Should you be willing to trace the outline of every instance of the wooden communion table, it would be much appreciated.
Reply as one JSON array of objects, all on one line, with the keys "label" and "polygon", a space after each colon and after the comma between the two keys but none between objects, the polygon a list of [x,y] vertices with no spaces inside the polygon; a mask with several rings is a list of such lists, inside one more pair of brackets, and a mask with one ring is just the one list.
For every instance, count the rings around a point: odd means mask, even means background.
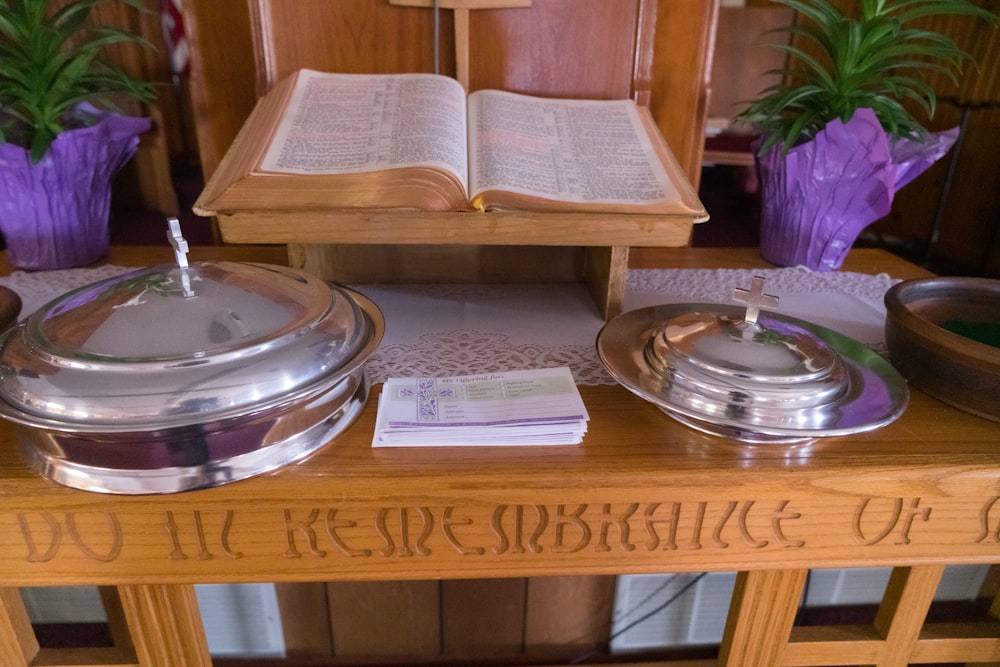
[{"label": "wooden communion table", "polygon": [[[670,572],[738,571],[724,642],[713,664],[738,666],[1000,662],[1000,626],[995,619],[973,624],[926,624],[924,618],[945,564],[1000,563],[1000,424],[968,415],[916,391],[904,416],[878,431],[795,446],[748,446],[700,434],[665,417],[658,409],[617,385],[580,388],[592,419],[584,443],[579,447],[372,449],[376,400],[345,433],[308,460],[273,473],[212,489],[174,495],[139,497],[106,496],[65,488],[40,478],[21,463],[7,422],[0,423],[0,663],[6,666],[70,664],[196,666],[211,664],[194,592],[195,583],[394,580]],[[115,648],[70,651],[39,650],[17,587],[50,585],[103,585],[118,591],[107,599]],[[876,621],[870,626],[792,627],[809,568],[894,566]],[[754,250],[673,249],[633,255],[633,263],[677,267],[764,267]],[[915,278],[921,270],[879,251],[855,250],[844,269]],[[147,264],[168,260],[169,248],[114,249],[110,263]],[[194,248],[192,260],[220,254],[275,262],[274,249]]]}]

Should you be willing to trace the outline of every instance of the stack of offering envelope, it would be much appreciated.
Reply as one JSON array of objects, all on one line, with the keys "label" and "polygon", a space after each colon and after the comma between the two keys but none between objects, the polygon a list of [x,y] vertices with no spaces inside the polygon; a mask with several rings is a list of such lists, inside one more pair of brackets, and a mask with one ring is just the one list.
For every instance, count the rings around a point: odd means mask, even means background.
[{"label": "stack of offering envelope", "polygon": [[379,401],[373,447],[444,446],[570,445],[581,443],[590,418],[568,367],[560,367],[435,378],[390,378],[385,382]]}]

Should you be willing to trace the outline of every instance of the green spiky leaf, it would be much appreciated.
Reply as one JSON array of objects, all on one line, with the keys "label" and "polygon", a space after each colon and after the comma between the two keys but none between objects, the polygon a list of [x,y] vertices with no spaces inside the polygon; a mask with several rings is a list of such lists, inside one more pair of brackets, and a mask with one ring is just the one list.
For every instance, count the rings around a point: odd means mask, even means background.
[{"label": "green spiky leaf", "polygon": [[75,113],[80,102],[89,102],[103,108],[116,109],[117,101],[127,97],[148,103],[156,97],[153,84],[133,79],[102,57],[103,50],[110,45],[126,43],[152,48],[142,37],[116,27],[89,23],[92,8],[104,2],[120,2],[143,12],[149,11],[141,0],[74,0],[57,8],[52,0],[0,0],[0,97],[0,142],[10,141],[30,150],[32,161],[37,162],[45,155],[57,135],[67,130],[93,123],[94,117]]},{"label": "green spiky leaf", "polygon": [[977,17],[996,25],[997,15],[966,0],[860,0],[860,18],[848,18],[831,0],[772,0],[795,11],[800,21],[772,32],[789,35],[793,42],[772,45],[788,55],[789,66],[780,72],[781,82],[767,88],[737,118],[755,126],[765,138],[760,149],[761,154],[779,145],[785,151],[812,138],[834,119],[849,120],[858,108],[871,108],[892,138],[919,137],[927,132],[901,102],[914,102],[931,118],[936,107],[936,94],[923,77],[930,72],[941,74],[956,84],[959,72],[972,59],[950,37],[911,26],[914,21],[932,16],[957,15]]}]

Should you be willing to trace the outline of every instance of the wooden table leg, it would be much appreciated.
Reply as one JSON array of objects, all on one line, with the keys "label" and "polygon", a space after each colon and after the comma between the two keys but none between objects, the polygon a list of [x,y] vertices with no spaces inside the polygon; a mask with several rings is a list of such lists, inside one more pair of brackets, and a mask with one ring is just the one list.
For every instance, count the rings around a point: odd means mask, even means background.
[{"label": "wooden table leg", "polygon": [[167,667],[181,665],[188,667],[210,667],[211,659],[193,585],[125,585],[117,587],[127,624],[139,663],[144,667]]},{"label": "wooden table leg", "polygon": [[28,667],[39,650],[39,646],[32,628],[18,588],[0,588],[0,664],[11,667]]},{"label": "wooden table leg", "polygon": [[719,667],[773,667],[781,664],[781,656],[787,643],[801,598],[808,571],[804,570],[784,570],[739,572],[735,587],[718,660]]},{"label": "wooden table leg", "polygon": [[879,667],[904,667],[909,663],[945,567],[938,564],[909,567],[897,567],[893,570],[874,624],[876,630],[885,641],[884,653],[878,663]]}]

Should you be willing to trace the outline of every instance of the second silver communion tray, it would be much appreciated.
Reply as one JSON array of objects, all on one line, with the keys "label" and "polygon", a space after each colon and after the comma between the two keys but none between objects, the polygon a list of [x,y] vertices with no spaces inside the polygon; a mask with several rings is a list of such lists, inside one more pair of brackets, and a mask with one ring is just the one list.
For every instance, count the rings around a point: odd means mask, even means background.
[{"label": "second silver communion tray", "polygon": [[905,380],[886,360],[858,341],[830,329],[778,313],[760,314],[760,307],[776,307],[778,299],[762,294],[763,280],[755,279],[754,291],[738,290],[759,300],[749,300],[749,307],[702,303],[665,304],[629,311],[608,322],[598,334],[596,346],[602,363],[617,382],[677,420],[703,432],[749,443],[797,443],[820,437],[847,435],[877,429],[895,420],[904,412],[910,398]]}]

